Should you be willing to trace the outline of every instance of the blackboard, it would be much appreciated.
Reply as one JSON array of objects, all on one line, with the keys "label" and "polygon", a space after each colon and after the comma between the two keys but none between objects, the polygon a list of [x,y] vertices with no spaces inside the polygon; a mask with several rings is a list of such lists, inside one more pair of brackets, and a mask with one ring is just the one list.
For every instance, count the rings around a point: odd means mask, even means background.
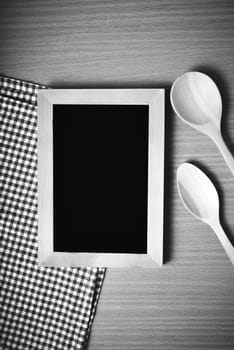
[{"label": "blackboard", "polygon": [[147,105],[72,105],[54,104],[53,109],[53,130],[54,208],[54,251],[59,252],[145,253],[147,252],[147,191],[148,169],[148,145],[149,109]]},{"label": "blackboard", "polygon": [[163,206],[164,160],[164,89],[41,89],[38,94],[38,261],[40,266],[107,267],[154,267],[163,263]]}]

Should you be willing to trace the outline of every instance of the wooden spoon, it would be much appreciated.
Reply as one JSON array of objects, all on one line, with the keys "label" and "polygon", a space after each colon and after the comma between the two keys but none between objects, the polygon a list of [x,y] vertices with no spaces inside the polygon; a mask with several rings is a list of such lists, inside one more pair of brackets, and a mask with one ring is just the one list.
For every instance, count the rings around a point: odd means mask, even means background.
[{"label": "wooden spoon", "polygon": [[180,197],[185,207],[192,215],[208,224],[213,230],[216,234],[223,247],[232,263],[234,266],[234,248],[230,241],[227,237],[220,223],[219,212],[219,198],[215,187],[211,181],[200,169],[193,165],[189,163],[184,163],[180,165],[177,171],[177,186]]},{"label": "wooden spoon", "polygon": [[232,173],[234,176],[234,159],[223,140],[221,133],[222,102],[220,93],[216,85],[212,79],[205,74],[198,72],[187,72],[175,80],[172,86],[170,95],[171,103],[176,114],[185,122],[194,128],[209,136],[215,143],[219,149]]}]

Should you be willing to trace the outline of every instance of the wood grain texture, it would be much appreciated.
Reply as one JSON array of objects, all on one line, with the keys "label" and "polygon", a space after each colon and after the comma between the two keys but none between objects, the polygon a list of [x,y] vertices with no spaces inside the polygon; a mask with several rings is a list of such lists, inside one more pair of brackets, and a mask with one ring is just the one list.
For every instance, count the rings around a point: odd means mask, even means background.
[{"label": "wood grain texture", "polygon": [[54,87],[126,87],[130,88],[141,87],[166,88],[166,98],[165,237],[166,266],[155,271],[108,269],[89,343],[89,350],[130,349],[164,350],[179,349],[234,349],[234,271],[219,242],[209,228],[186,212],[178,197],[175,184],[176,169],[183,161],[193,161],[204,169],[215,183],[221,196],[221,217],[227,233],[234,241],[234,180],[222,157],[212,141],[185,125],[173,115],[169,102],[169,89],[175,78],[189,70],[199,70],[210,75],[221,89],[224,107],[222,127],[225,139],[234,154],[234,39],[234,3],[230,0],[166,0],[162,1],[146,0],[124,0],[116,1],[98,0],[76,1],[10,1],[2,0],[0,6],[0,71],[6,75],[48,84]]}]

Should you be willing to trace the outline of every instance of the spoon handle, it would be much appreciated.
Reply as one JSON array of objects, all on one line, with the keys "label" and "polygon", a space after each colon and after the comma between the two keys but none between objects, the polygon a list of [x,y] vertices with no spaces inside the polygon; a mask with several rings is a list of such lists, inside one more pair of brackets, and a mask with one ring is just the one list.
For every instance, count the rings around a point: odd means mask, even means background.
[{"label": "spoon handle", "polygon": [[234,159],[231,153],[227,147],[225,143],[221,134],[219,135],[218,135],[214,138],[213,139],[220,151],[223,156],[224,159],[229,168],[233,175],[234,175]]},{"label": "spoon handle", "polygon": [[233,265],[234,265],[234,248],[232,244],[226,235],[226,234],[223,229],[220,223],[216,223],[218,224],[212,225],[212,227],[216,234],[226,253]]}]

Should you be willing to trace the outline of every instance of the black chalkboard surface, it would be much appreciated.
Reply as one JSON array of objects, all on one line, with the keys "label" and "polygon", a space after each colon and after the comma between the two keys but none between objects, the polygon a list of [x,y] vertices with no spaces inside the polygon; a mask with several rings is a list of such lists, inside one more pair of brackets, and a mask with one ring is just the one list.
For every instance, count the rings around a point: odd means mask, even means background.
[{"label": "black chalkboard surface", "polygon": [[55,252],[83,252],[126,253],[147,253],[147,192],[148,170],[148,130],[149,124],[148,105],[83,105],[53,104],[53,178],[54,219],[53,248]]}]

